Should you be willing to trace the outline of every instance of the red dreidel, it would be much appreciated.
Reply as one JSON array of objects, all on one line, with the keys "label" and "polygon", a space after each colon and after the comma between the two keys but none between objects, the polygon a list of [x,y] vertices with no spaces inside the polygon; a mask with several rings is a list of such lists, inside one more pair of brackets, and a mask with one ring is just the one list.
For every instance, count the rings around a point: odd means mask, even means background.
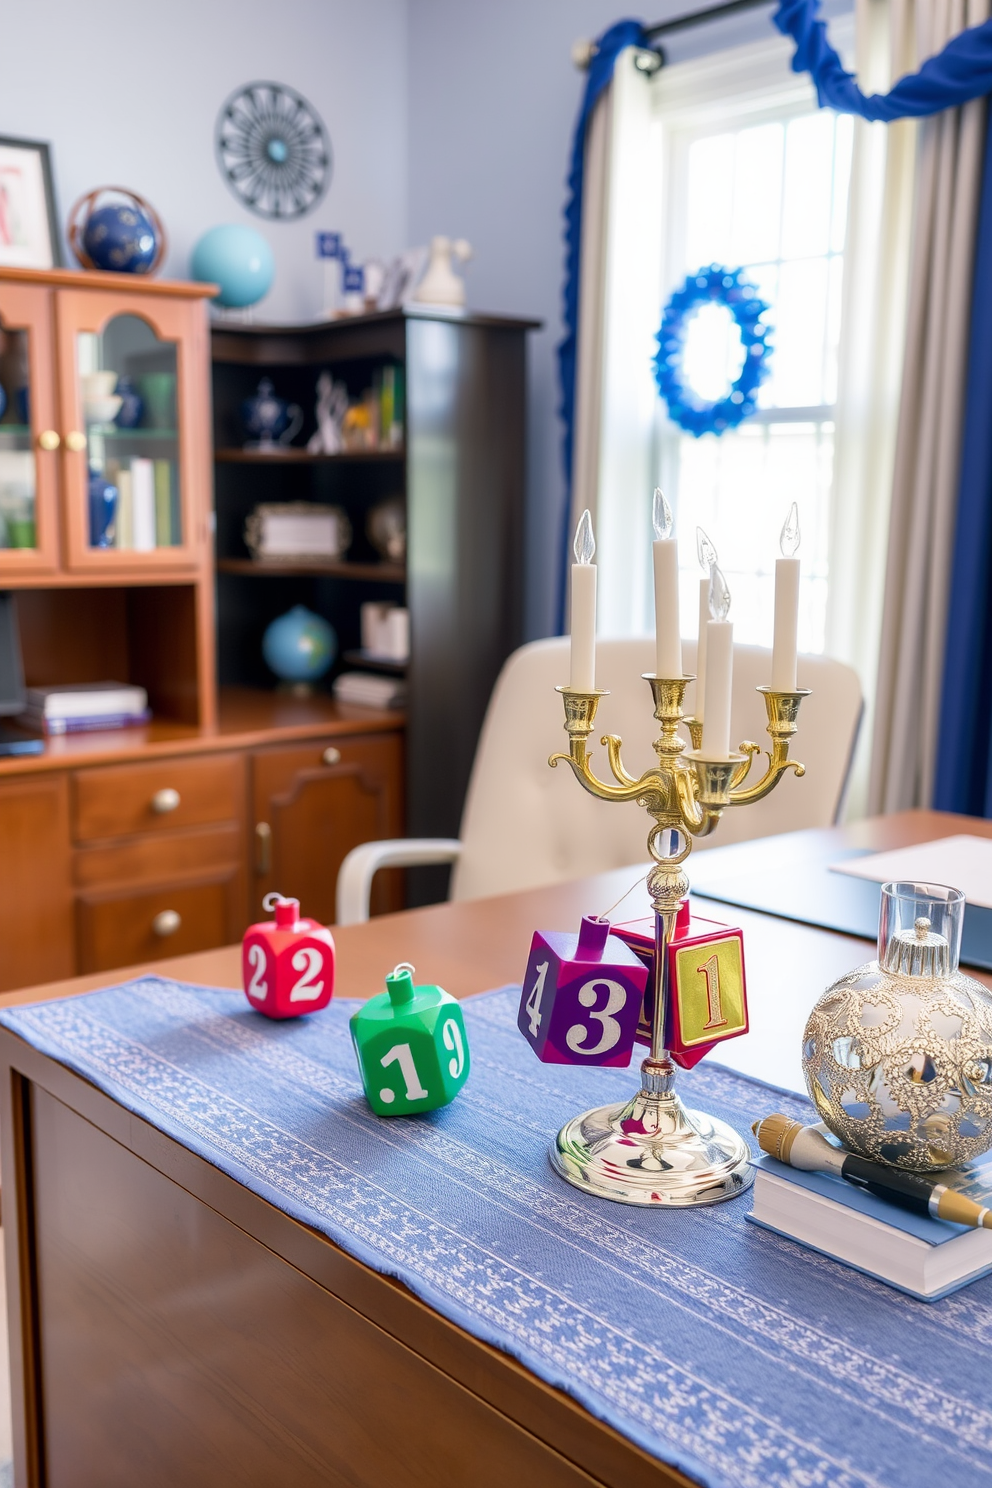
[{"label": "red dreidel", "polygon": [[263,900],[263,909],[275,911],[275,920],[253,924],[245,933],[242,946],[242,972],[244,989],[250,1005],[270,1018],[281,1019],[295,1017],[326,1007],[334,993],[335,947],[330,931],[314,920],[300,917],[298,900],[270,892]]},{"label": "red dreidel", "polygon": [[[749,1030],[742,932],[738,927],[692,915],[688,898],[681,905],[668,952],[671,995],[667,1038],[672,1059],[683,1068],[692,1068],[721,1041],[744,1034]],[[639,955],[648,969],[653,970],[655,937],[653,918],[615,926],[613,933]],[[654,976],[648,982],[641,1021],[636,1032],[637,1041],[651,1045]]]},{"label": "red dreidel", "polygon": [[585,915],[577,935],[558,932],[534,932],[521,995],[517,1026],[542,1062],[620,1066],[629,1065],[649,972],[632,949],[611,933],[608,921]]}]

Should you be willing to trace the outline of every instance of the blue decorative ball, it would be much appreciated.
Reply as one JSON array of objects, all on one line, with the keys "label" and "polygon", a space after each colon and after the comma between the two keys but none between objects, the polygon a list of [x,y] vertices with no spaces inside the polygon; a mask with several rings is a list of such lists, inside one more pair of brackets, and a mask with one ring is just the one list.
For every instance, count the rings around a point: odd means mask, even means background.
[{"label": "blue decorative ball", "polygon": [[337,637],[332,627],[323,618],[298,605],[272,622],[264,633],[262,645],[264,659],[272,671],[283,680],[294,682],[310,682],[322,676],[331,668],[337,652]]},{"label": "blue decorative ball", "polygon": [[244,225],[227,224],[208,230],[194,246],[191,261],[191,277],[198,282],[213,282],[220,286],[217,304],[231,308],[242,308],[254,304],[267,294],[273,282],[275,265],[271,248],[265,239],[254,229]]},{"label": "blue decorative ball", "polygon": [[135,204],[112,203],[99,208],[88,217],[82,235],[82,246],[96,269],[147,275],[153,267],[159,245],[159,236],[149,215]]}]

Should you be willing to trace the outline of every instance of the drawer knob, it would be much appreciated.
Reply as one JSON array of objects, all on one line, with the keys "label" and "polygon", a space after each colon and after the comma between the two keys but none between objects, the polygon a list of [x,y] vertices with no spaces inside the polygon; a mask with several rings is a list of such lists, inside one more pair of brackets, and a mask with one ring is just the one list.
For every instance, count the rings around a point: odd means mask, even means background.
[{"label": "drawer knob", "polygon": [[81,431],[73,430],[67,433],[65,437],[65,443],[67,448],[72,452],[78,453],[84,451],[87,446],[87,439],[86,434]]},{"label": "drawer knob", "polygon": [[180,914],[174,910],[168,909],[160,912],[153,918],[152,929],[156,935],[163,938],[173,935],[180,929],[182,922]]},{"label": "drawer knob", "polygon": [[38,436],[38,445],[44,451],[50,452],[58,449],[61,442],[60,436],[57,431],[50,429],[44,429]]},{"label": "drawer knob", "polygon": [[158,814],[166,814],[176,810],[181,805],[181,798],[179,792],[173,788],[163,788],[155,792],[151,800],[151,806],[153,811]]},{"label": "drawer knob", "polygon": [[328,766],[332,766],[341,762],[341,751],[337,748],[333,746],[329,746],[323,751],[322,758],[323,763]]}]

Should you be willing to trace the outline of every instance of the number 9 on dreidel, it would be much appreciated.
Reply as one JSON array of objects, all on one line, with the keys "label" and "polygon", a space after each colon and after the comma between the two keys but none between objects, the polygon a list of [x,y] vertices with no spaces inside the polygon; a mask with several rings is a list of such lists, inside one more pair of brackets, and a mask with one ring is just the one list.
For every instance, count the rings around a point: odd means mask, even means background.
[{"label": "number 9 on dreidel", "polygon": [[431,1110],[449,1103],[463,1086],[469,1075],[469,1050],[462,1012],[457,1000],[435,985],[414,986],[412,966],[402,962],[386,979],[386,991],[370,999],[351,1017],[350,1028],[366,1096],[374,1112],[380,1116],[405,1115]]}]

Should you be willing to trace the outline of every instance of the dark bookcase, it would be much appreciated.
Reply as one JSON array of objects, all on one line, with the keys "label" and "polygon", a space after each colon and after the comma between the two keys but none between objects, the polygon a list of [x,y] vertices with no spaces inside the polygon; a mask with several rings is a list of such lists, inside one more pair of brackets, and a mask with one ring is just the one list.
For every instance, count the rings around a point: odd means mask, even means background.
[{"label": "dark bookcase", "polygon": [[[359,605],[372,598],[405,603],[410,612],[411,650],[408,671],[406,831],[415,836],[455,836],[486,704],[502,663],[521,642],[525,464],[526,332],[537,323],[503,317],[394,311],[310,325],[284,327],[216,322],[212,327],[219,677],[221,683],[273,688],[276,683],[260,655],[265,625],[294,604],[303,603],[329,620],[339,635],[340,655],[328,679],[361,663],[349,658],[360,646]],[[394,449],[311,456],[305,446],[315,427],[316,379],[326,369],[357,398],[388,362],[401,368],[405,390],[404,443]],[[346,509],[355,536],[344,559],[316,566],[253,562],[243,540],[244,520],[257,503],[283,501],[327,502]],[[291,446],[275,454],[246,451],[239,409],[266,375],[278,395],[300,405],[305,419]],[[384,562],[368,540],[365,523],[371,506],[389,496],[402,496],[406,509],[406,565]],[[410,892],[415,902],[437,891],[425,874]]]}]

